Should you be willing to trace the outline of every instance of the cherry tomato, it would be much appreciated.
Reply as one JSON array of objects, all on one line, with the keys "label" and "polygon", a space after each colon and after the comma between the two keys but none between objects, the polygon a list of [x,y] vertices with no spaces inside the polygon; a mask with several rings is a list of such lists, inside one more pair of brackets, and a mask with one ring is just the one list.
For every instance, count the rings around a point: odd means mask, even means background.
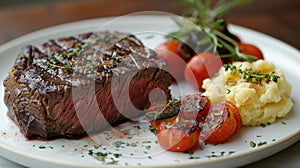
[{"label": "cherry tomato", "polygon": [[221,59],[214,54],[209,52],[205,53],[199,53],[197,54],[193,57],[191,59],[186,66],[184,74],[185,76],[186,81],[188,82],[197,89],[201,90],[199,91],[204,91],[202,88],[202,84],[204,79],[211,77],[221,68],[222,64],[222,63]]},{"label": "cherry tomato", "polygon": [[159,102],[155,103],[149,107],[146,111],[146,118],[150,123],[152,127],[152,129],[156,129],[162,122],[168,122],[173,121],[176,119],[179,112],[179,110],[180,102],[174,99],[172,100],[167,101],[169,102]]},{"label": "cherry tomato", "polygon": [[238,43],[240,49],[240,53],[241,52],[245,54],[257,57],[259,59],[264,59],[264,58],[263,54],[259,48],[254,45],[245,43]]},{"label": "cherry tomato", "polygon": [[185,152],[195,147],[199,144],[200,129],[197,121],[189,121],[185,120],[187,121],[172,122],[168,123],[163,123],[159,126],[157,134],[158,140],[159,143],[161,147],[169,151],[178,152]]},{"label": "cherry tomato", "polygon": [[201,137],[203,141],[212,144],[219,144],[228,141],[231,136],[241,128],[240,123],[237,122],[235,118],[238,116],[239,112],[238,112],[236,107],[234,107],[235,105],[226,101],[224,102],[219,103],[212,105],[212,106],[207,117],[206,118],[205,122],[201,127]]},{"label": "cherry tomato", "polygon": [[188,120],[195,120],[199,122],[204,122],[210,108],[210,105],[211,103],[207,96],[202,96],[199,94],[192,94],[194,95],[190,95],[184,96],[181,100],[180,111],[178,116],[179,120],[183,120],[181,119]]},{"label": "cherry tomato", "polygon": [[186,63],[181,57],[179,52],[179,48],[180,42],[176,41],[167,41],[157,46],[155,50],[158,54],[158,58],[161,59],[162,59],[167,62],[168,66],[168,70],[169,72],[173,77],[175,81],[178,80],[184,79],[184,70]]},{"label": "cherry tomato", "polygon": [[238,108],[237,109],[236,105],[229,101],[225,101],[225,102],[227,106],[229,111],[233,113],[237,126],[236,129],[237,132],[242,126],[242,122],[240,114]]}]

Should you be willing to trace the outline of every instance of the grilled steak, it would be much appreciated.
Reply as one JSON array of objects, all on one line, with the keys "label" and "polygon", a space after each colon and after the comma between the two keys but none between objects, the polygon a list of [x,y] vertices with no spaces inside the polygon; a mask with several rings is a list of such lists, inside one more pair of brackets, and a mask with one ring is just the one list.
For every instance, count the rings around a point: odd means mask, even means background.
[{"label": "grilled steak", "polygon": [[[107,127],[111,124],[118,123],[136,117],[143,115],[143,110],[150,105],[149,94],[151,99],[159,101],[170,98],[170,92],[168,87],[171,83],[171,77],[169,73],[164,70],[166,64],[163,60],[158,60],[155,52],[143,45],[142,42],[132,35],[118,32],[97,32],[62,38],[54,40],[50,40],[40,45],[33,46],[33,45],[26,46],[18,56],[15,63],[4,82],[5,90],[5,95],[4,100],[8,108],[8,115],[18,126],[26,138],[51,139],[61,137],[69,137],[76,138],[89,133],[97,132]],[[158,88],[165,93],[157,92]]]}]

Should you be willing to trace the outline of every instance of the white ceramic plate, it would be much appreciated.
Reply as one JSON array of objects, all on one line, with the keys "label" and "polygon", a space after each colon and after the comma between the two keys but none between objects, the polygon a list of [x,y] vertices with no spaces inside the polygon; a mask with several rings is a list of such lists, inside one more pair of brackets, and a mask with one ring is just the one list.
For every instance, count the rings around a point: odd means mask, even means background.
[{"label": "white ceramic plate", "polygon": [[[280,41],[260,33],[241,27],[230,25],[230,30],[242,38],[243,41],[250,42],[258,46],[262,49],[266,59],[272,61],[277,67],[282,69],[286,73],[287,79],[293,85],[292,98],[295,105],[287,117],[279,120],[275,123],[266,127],[258,127],[244,128],[239,132],[227,143],[215,146],[207,145],[202,145],[201,149],[196,150],[193,154],[179,153],[174,153],[163,151],[156,142],[155,136],[148,131],[148,124],[141,117],[141,122],[131,122],[125,123],[111,131],[107,131],[92,138],[102,143],[102,147],[93,147],[96,143],[88,137],[80,140],[71,140],[61,139],[50,141],[29,141],[25,140],[16,127],[6,116],[7,109],[3,102],[4,89],[2,83],[21,48],[28,44],[37,44],[52,38],[71,35],[85,32],[94,31],[100,28],[103,30],[116,30],[134,33],[148,46],[152,48],[164,40],[162,35],[177,28],[168,16],[146,15],[141,16],[129,16],[120,18],[116,20],[109,18],[96,19],[71,23],[58,26],[32,33],[14,40],[5,44],[0,47],[0,80],[1,84],[0,91],[0,155],[23,165],[30,167],[117,167],[218,167],[231,167],[240,166],[264,158],[277,152],[285,148],[299,140],[300,136],[300,96],[299,98],[300,89],[298,85],[300,82],[300,76],[297,74],[300,70],[300,56],[299,51]],[[98,152],[109,153],[105,161],[101,161],[101,157],[93,157],[88,154],[91,149],[94,153]],[[189,87],[189,86],[184,84],[181,91],[184,95],[195,91]],[[251,141],[256,143],[265,142],[267,144],[254,148],[249,145]],[[112,157],[118,163],[110,165]],[[173,93],[176,93],[176,87],[173,87]],[[112,154],[123,154],[119,157]]]}]

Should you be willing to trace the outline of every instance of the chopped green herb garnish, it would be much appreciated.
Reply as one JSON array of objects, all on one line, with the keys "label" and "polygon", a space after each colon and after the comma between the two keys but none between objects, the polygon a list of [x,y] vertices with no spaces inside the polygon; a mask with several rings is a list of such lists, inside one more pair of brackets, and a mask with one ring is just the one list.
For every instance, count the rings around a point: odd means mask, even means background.
[{"label": "chopped green herb garnish", "polygon": [[47,147],[42,145],[41,145],[40,144],[39,149],[45,149]]},{"label": "chopped green herb garnish", "polygon": [[117,148],[119,148],[124,144],[126,143],[122,141],[121,141],[117,141],[112,144]]},{"label": "chopped green herb garnish", "polygon": [[151,141],[144,141],[141,143],[151,143]]},{"label": "chopped green herb garnish", "polygon": [[72,69],[72,66],[68,61],[64,67],[64,69],[68,71]]},{"label": "chopped green herb garnish", "polygon": [[155,136],[157,133],[158,128],[156,128],[151,125],[150,124],[149,129],[150,131],[154,133]]},{"label": "chopped green herb garnish", "polygon": [[98,161],[99,160],[104,162],[108,154],[109,153],[96,152],[98,153],[94,153],[94,156],[97,156],[95,157]]},{"label": "chopped green herb garnish", "polygon": [[[119,161],[115,159],[118,158],[122,156],[122,154],[118,153],[104,152],[98,151],[100,152],[93,152],[93,150],[89,150],[88,154],[99,161],[101,161],[103,165],[104,164],[109,164],[107,165],[113,164],[117,164],[118,162]],[[108,160],[108,156],[110,160],[109,162]]]},{"label": "chopped green herb garnish", "polygon": [[264,124],[260,124],[261,127],[266,127],[266,125]]},{"label": "chopped green herb garnish", "polygon": [[152,146],[148,145],[144,147],[148,150],[152,149],[151,148],[151,147]]},{"label": "chopped green herb garnish", "polygon": [[265,145],[268,143],[265,141],[261,142],[260,142],[256,145],[260,146]]},{"label": "chopped green herb garnish", "polygon": [[115,153],[115,154],[112,155],[116,158],[118,158],[123,155],[119,153]]},{"label": "chopped green herb garnish", "polygon": [[231,90],[229,89],[227,89],[227,94],[230,94],[231,92]]},{"label": "chopped green herb garnish", "polygon": [[250,145],[252,148],[256,147],[256,143],[252,141],[250,141]]},{"label": "chopped green herb garnish", "polygon": [[127,146],[136,147],[137,147],[137,143],[133,142],[131,143],[127,143]]},{"label": "chopped green herb garnish", "polygon": [[272,81],[276,83],[280,77],[281,76],[276,75],[274,71],[270,73],[265,74],[260,72],[254,71],[253,71],[250,69],[246,69],[244,70],[240,68],[242,67],[236,67],[235,65],[231,64],[226,64],[224,65],[225,71],[230,71],[232,75],[234,75],[238,72],[239,72],[242,78],[245,82],[247,82],[255,84],[262,84],[263,80],[264,81],[267,83],[271,82]]},{"label": "chopped green herb garnish", "polygon": [[105,35],[104,37],[104,41],[107,42],[111,39],[110,38],[109,35]]},{"label": "chopped green herb garnish", "polygon": [[200,159],[200,157],[196,156],[191,156],[187,159]]},{"label": "chopped green herb garnish", "polygon": [[94,150],[90,150],[89,149],[88,154],[92,156],[94,152],[92,151]]},{"label": "chopped green herb garnish", "polygon": [[[221,151],[219,155],[215,154],[215,152],[212,152],[212,155],[206,156],[208,158],[213,158],[227,156],[225,154],[227,153],[225,151]],[[234,151],[229,151],[227,155],[231,155],[232,154],[236,152]]]},{"label": "chopped green herb garnish", "polygon": [[111,159],[111,162],[107,162],[108,165],[117,164],[119,162],[113,158],[109,158]]},{"label": "chopped green herb garnish", "polygon": [[190,155],[192,155],[194,153],[193,150],[189,150],[186,152]]},{"label": "chopped green herb garnish", "polygon": [[234,151],[229,151],[228,155],[234,154],[236,152]]}]

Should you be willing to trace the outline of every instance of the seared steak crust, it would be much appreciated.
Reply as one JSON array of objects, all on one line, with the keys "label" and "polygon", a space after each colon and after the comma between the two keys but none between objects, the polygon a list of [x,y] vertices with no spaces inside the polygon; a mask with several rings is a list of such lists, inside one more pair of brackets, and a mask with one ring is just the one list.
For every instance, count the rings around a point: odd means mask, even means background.
[{"label": "seared steak crust", "polygon": [[156,53],[142,44],[142,42],[132,35],[118,32],[96,32],[50,40],[40,45],[32,45],[26,46],[16,59],[15,63],[4,82],[5,90],[5,95],[4,100],[8,108],[8,116],[14,120],[26,138],[31,139],[35,138],[46,139],[61,137],[79,137],[88,133],[96,132],[112,124],[134,117],[142,115],[142,110],[150,105],[149,94],[154,88],[159,88],[164,91],[164,95],[158,94],[150,94],[157,100],[159,99],[170,98],[170,92],[168,88],[171,83],[171,77],[169,73],[164,70],[165,62],[157,59]]}]

